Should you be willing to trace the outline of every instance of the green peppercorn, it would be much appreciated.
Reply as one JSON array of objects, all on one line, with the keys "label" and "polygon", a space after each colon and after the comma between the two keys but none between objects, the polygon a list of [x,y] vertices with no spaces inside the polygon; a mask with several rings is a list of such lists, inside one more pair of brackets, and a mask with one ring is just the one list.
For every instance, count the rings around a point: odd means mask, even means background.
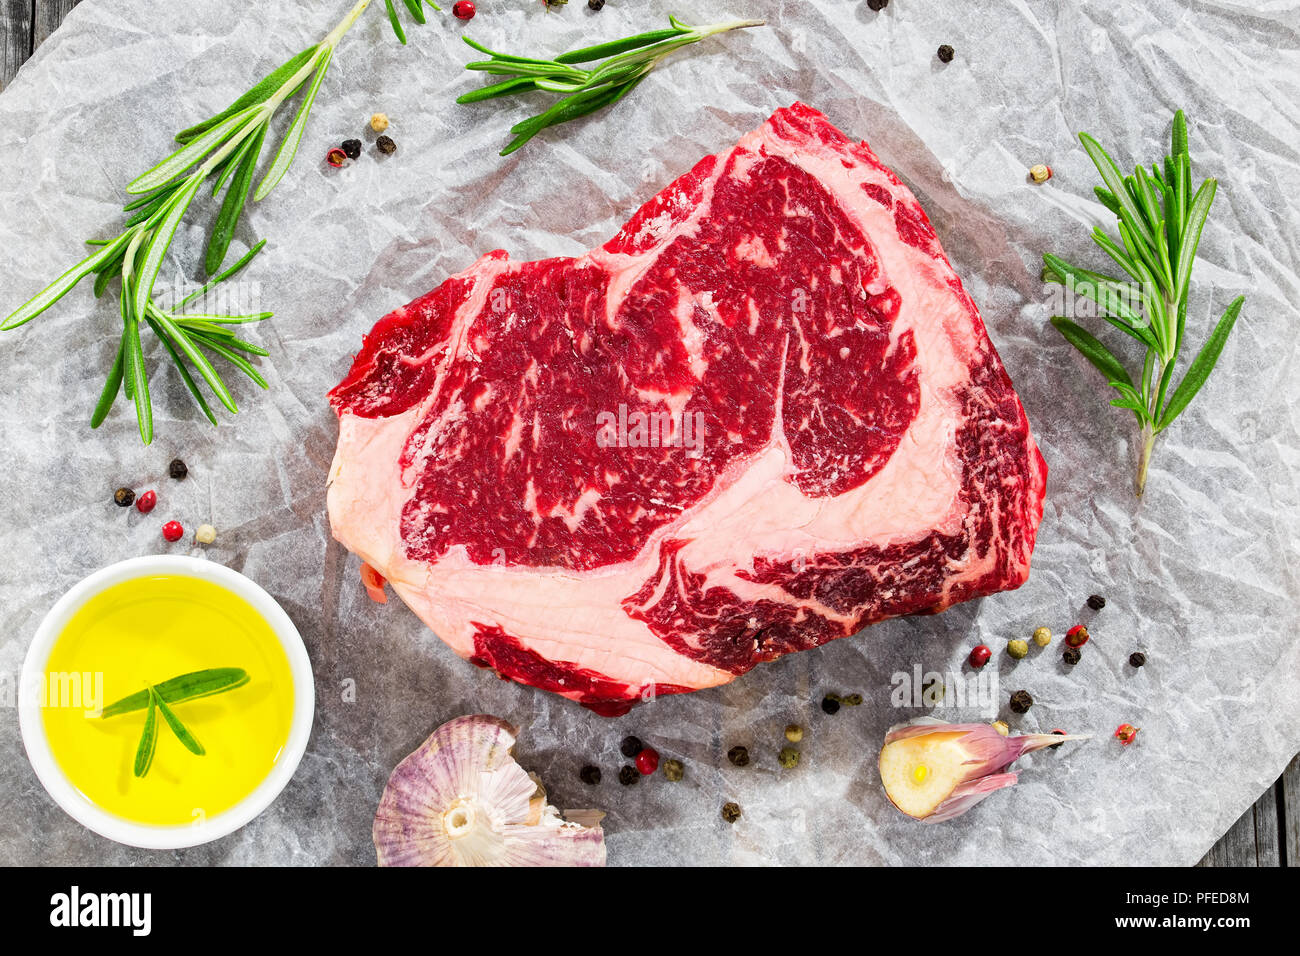
[{"label": "green peppercorn", "polygon": [[778,754],[778,761],[781,767],[788,769],[792,769],[798,766],[801,756],[799,751],[793,747],[788,746],[781,749]]},{"label": "green peppercorn", "polygon": [[1029,650],[1028,643],[1020,639],[1011,639],[1007,645],[1007,652],[1012,658],[1017,660],[1025,658],[1028,654]]},{"label": "green peppercorn", "polygon": [[729,749],[727,753],[727,759],[734,765],[738,767],[744,767],[749,764],[750,760],[747,748],[743,746],[737,745]]},{"label": "green peppercorn", "polygon": [[1141,652],[1135,652],[1130,655],[1129,664],[1135,668],[1139,668],[1145,665],[1147,660],[1145,654]]},{"label": "green peppercorn", "polygon": [[839,711],[841,704],[837,697],[828,694],[821,702],[821,708],[823,712],[829,715],[834,715]]},{"label": "green peppercorn", "polygon": [[1053,636],[1050,628],[1044,627],[1039,627],[1034,630],[1032,637],[1036,645],[1040,647],[1047,647],[1051,642]]},{"label": "green peppercorn", "polygon": [[1063,654],[1063,659],[1066,664],[1072,666],[1076,665],[1080,662],[1082,654],[1081,649],[1077,647],[1067,647]]},{"label": "green peppercorn", "polygon": [[681,761],[674,759],[666,759],[662,765],[662,771],[666,779],[672,782],[682,781],[684,775],[684,766]]},{"label": "green peppercorn", "polygon": [[803,738],[804,730],[799,724],[790,724],[785,727],[784,734],[785,738],[792,743],[799,743]]},{"label": "green peppercorn", "polygon": [[858,706],[862,704],[863,700],[861,694],[854,693],[840,698],[840,702],[846,706]]},{"label": "green peppercorn", "polygon": [[1033,700],[1031,695],[1025,690],[1017,690],[1010,695],[1010,708],[1013,713],[1020,714],[1026,713],[1033,706]]},{"label": "green peppercorn", "polygon": [[598,767],[591,765],[585,765],[579,772],[579,777],[582,782],[588,785],[598,785],[601,780],[601,772]]},{"label": "green peppercorn", "polygon": [[635,767],[629,765],[625,765],[620,769],[618,779],[621,784],[625,786],[635,785],[639,780],[641,775]]},{"label": "green peppercorn", "polygon": [[728,802],[722,806],[721,813],[722,817],[728,824],[734,824],[741,816],[742,812],[740,806],[734,802]]},{"label": "green peppercorn", "polygon": [[114,492],[113,499],[116,505],[123,508],[129,507],[135,501],[135,494],[132,489],[125,487],[121,487]]}]

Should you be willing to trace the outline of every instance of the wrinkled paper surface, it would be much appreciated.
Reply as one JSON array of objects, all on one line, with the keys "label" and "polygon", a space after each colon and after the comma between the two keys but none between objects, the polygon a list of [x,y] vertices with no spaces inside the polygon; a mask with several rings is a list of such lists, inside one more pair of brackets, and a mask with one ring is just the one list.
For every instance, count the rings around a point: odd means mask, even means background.
[{"label": "wrinkled paper surface", "polygon": [[[601,14],[517,0],[487,4],[469,26],[437,14],[399,47],[378,4],[340,45],[293,170],[241,226],[236,248],[266,236],[271,245],[245,276],[276,318],[251,333],[271,350],[268,393],[230,377],[242,413],[210,429],[157,349],[151,354],[158,439],[142,449],[131,409],[121,402],[97,433],[86,425],[117,342],[116,305],[81,288],[26,328],[0,336],[3,379],[0,669],[9,683],[0,733],[0,863],[372,863],[371,817],[391,768],[445,719],[487,711],[523,726],[518,755],[547,781],[557,806],[604,808],[611,863],[1194,864],[1300,749],[1296,328],[1300,174],[1300,4],[1228,2],[1188,9],[1170,0],[1101,3],[898,0],[880,15],[846,0],[610,3]],[[917,193],[983,316],[1027,409],[1051,471],[1033,575],[1023,588],[926,618],[887,622],[858,637],[761,667],[727,687],[666,699],[610,721],[549,694],[509,684],[458,659],[398,601],[379,607],[359,587],[358,562],[330,539],[323,497],[337,426],[325,399],[374,321],[497,247],[519,260],[580,252],[605,240],[656,190],[798,98],[821,110],[850,135],[865,138]],[[120,847],[83,830],[47,798],[23,756],[12,685],[41,616],[81,576],[123,557],[189,548],[164,544],[158,526],[170,517],[219,529],[206,557],[241,570],[275,595],[301,630],[315,667],[319,711],[309,749],[291,785],[265,814],[236,834],[204,847],[163,855]],[[170,133],[218,111],[270,69],[325,34],[351,2],[238,3],[86,0],[0,96],[0,312],[9,312],[84,253],[81,239],[116,234],[123,186],[167,151]],[[1222,180],[1194,279],[1188,356],[1235,294],[1249,293],[1241,320],[1208,387],[1159,444],[1144,501],[1133,498],[1133,417],[1107,406],[1103,381],[1051,328],[1038,269],[1043,250],[1102,267],[1088,238],[1095,174],[1073,133],[1090,130],[1126,165],[1164,155],[1172,110],[1188,109],[1196,174]],[[1095,733],[1095,740],[1024,759],[1022,781],[953,823],[923,827],[893,811],[880,788],[874,757],[887,727],[929,709],[890,704],[894,673],[958,673],[970,646],[994,647],[998,711],[1017,730]],[[496,153],[532,104],[508,100],[462,108],[452,98],[478,85],[461,32],[505,51],[558,50],[662,26],[671,12],[691,23],[768,15],[771,26],[715,38],[668,62],[611,114],[552,130],[506,160]],[[686,763],[686,780],[619,786],[617,741],[632,732]],[[367,153],[347,170],[329,170],[320,158],[379,109],[390,114],[397,155]],[[1108,597],[1080,667],[1061,664],[1062,635],[1094,591]],[[185,225],[160,282],[198,278],[203,233]],[[1043,624],[1059,635],[1050,648],[1014,664],[1001,648]],[[161,493],[153,516],[114,508],[109,495],[120,483]],[[783,772],[775,760],[787,722],[806,726],[801,767]],[[825,692],[862,693],[866,702],[829,718],[816,705]],[[1006,698],[1023,687],[1037,702],[1025,717],[1008,716]],[[1025,180],[1031,163],[1050,162],[1056,177],[1040,188]],[[589,789],[576,776],[587,761],[603,767],[604,783]],[[1129,749],[1109,736],[1121,721],[1143,728]],[[939,707],[945,719],[992,719],[978,708]],[[734,769],[724,752],[748,744],[753,764]],[[174,454],[191,465],[183,484],[165,477]],[[745,812],[732,827],[718,813],[730,799]],[[946,67],[934,55],[941,42],[958,51]],[[1151,662],[1139,671],[1125,663],[1140,648]]]}]

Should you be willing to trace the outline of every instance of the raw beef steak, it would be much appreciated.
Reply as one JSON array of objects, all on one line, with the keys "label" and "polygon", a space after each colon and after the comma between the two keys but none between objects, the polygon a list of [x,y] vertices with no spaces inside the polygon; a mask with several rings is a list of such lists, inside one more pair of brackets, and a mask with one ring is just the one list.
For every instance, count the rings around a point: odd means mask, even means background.
[{"label": "raw beef steak", "polygon": [[849,635],[887,616],[931,612],[1024,582],[1042,510],[1046,470],[1018,399],[979,317],[914,196],[863,144],[852,143],[817,111],[798,103],[779,112],[725,153],[706,158],[641,208],[611,241],[581,257],[515,263],[499,250],[377,323],[331,401],[340,416],[340,435],[327,503],[334,536],[388,579],[407,604],[458,654],[509,679],[550,690],[604,713],[623,713],[636,699],[723,684],[763,661]]}]

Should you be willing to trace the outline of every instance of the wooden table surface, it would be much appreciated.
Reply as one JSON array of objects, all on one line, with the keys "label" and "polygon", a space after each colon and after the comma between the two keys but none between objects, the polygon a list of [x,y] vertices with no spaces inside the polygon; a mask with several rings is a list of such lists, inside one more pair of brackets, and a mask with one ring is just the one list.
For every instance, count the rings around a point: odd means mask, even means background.
[{"label": "wooden table surface", "polygon": [[[1296,756],[1282,776],[1229,830],[1200,862],[1199,866],[1300,866],[1300,756]],[[0,0],[0,90],[4,89],[22,64],[53,31],[79,0]]]}]

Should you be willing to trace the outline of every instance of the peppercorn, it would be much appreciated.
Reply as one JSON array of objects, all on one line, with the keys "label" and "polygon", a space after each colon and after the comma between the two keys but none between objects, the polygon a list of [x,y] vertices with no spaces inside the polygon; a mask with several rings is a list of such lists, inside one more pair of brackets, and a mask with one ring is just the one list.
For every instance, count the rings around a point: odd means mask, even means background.
[{"label": "peppercorn", "polygon": [[949,63],[954,59],[955,51],[951,45],[943,44],[938,48],[937,55],[939,60],[944,63]]},{"label": "peppercorn", "polygon": [[1009,725],[1004,721],[999,720],[992,723],[993,729],[999,734],[1004,737],[1009,736]]},{"label": "peppercorn", "polygon": [[137,510],[142,514],[147,514],[153,510],[157,502],[157,498],[156,493],[152,490],[148,490],[136,498],[135,505]]},{"label": "peppercorn", "polygon": [[475,16],[476,10],[475,4],[469,0],[459,0],[452,7],[453,15],[458,19],[465,21],[472,19]]},{"label": "peppercorn", "polygon": [[380,135],[376,141],[376,146],[379,151],[385,155],[391,155],[396,152],[397,147],[394,141],[388,135]]},{"label": "peppercorn", "polygon": [[728,824],[733,824],[741,817],[742,813],[740,806],[734,802],[729,802],[724,804],[721,810],[722,817]]},{"label": "peppercorn", "polygon": [[791,724],[786,726],[784,733],[785,738],[792,743],[799,743],[803,738],[803,728],[797,724]]},{"label": "peppercorn", "polygon": [[593,765],[584,765],[579,772],[579,779],[584,783],[591,786],[598,785],[601,781],[601,772],[599,768]]},{"label": "peppercorn", "polygon": [[113,497],[115,504],[124,508],[128,507],[135,501],[135,494],[133,490],[125,487],[121,487],[116,490]]},{"label": "peppercorn", "polygon": [[788,746],[781,749],[778,754],[778,761],[781,767],[788,769],[792,769],[798,766],[801,756],[799,750]]},{"label": "peppercorn", "polygon": [[173,543],[179,540],[184,534],[184,530],[182,524],[178,521],[173,520],[164,524],[161,530],[164,538],[169,542]]},{"label": "peppercorn", "polygon": [[1051,643],[1052,637],[1052,633],[1050,629],[1046,627],[1040,627],[1035,629],[1032,636],[1035,643],[1040,647],[1046,647]]},{"label": "peppercorn", "polygon": [[869,9],[874,12],[880,12],[888,6],[889,0],[868,0],[867,4]]},{"label": "peppercorn", "polygon": [[638,737],[630,735],[623,738],[620,744],[620,751],[622,755],[628,758],[633,758],[644,749],[644,744]]},{"label": "peppercorn", "polygon": [[373,131],[380,133],[384,132],[389,127],[389,119],[385,113],[374,113],[370,119],[370,125]]},{"label": "peppercorn", "polygon": [[972,668],[979,669],[984,667],[991,658],[992,654],[991,650],[987,645],[981,644],[973,648],[968,657],[968,661]]},{"label": "peppercorn", "polygon": [[823,712],[829,715],[835,715],[839,710],[841,705],[838,699],[832,695],[827,695],[821,702],[821,708]]},{"label": "peppercorn", "polygon": [[620,769],[618,778],[620,783],[625,786],[630,786],[636,784],[641,775],[636,768],[630,765],[625,765]]},{"label": "peppercorn", "polygon": [[650,747],[646,747],[635,757],[635,765],[639,772],[644,775],[651,775],[658,769],[660,756],[657,751]]},{"label": "peppercorn", "polygon": [[[1050,733],[1054,735],[1066,736],[1066,731],[1059,729],[1053,729]],[[1056,749],[1063,746],[1063,741],[1059,743],[1049,745],[1047,749]]]},{"label": "peppercorn", "polygon": [[666,779],[671,782],[677,782],[682,780],[684,775],[684,767],[681,761],[673,759],[666,759],[662,765],[662,770]]},{"label": "peppercorn", "polygon": [[1129,660],[1130,665],[1135,668],[1139,668],[1145,665],[1147,660],[1145,654],[1141,652],[1135,652],[1130,655]]},{"label": "peppercorn", "polygon": [[1017,690],[1010,695],[1010,708],[1013,713],[1020,714],[1026,713],[1033,706],[1033,700],[1031,695],[1025,690]]},{"label": "peppercorn", "polygon": [[359,158],[362,152],[362,142],[358,139],[347,139],[342,142],[341,147],[348,158],[353,159]]},{"label": "peppercorn", "polygon": [[334,168],[339,168],[343,166],[347,159],[346,153],[338,147],[334,147],[329,150],[326,157],[326,161],[328,165]]},{"label": "peppercorn", "polygon": [[197,529],[195,535],[195,539],[197,543],[206,545],[215,542],[216,530],[211,524],[202,524]]},{"label": "peppercorn", "polygon": [[727,753],[727,759],[734,765],[738,767],[744,767],[749,764],[750,760],[747,748],[743,746],[737,745],[729,749]]},{"label": "peppercorn", "polygon": [[598,12],[604,7],[606,0],[588,0],[587,4],[588,8],[594,12]]},{"label": "peppercorn", "polygon": [[1122,745],[1126,747],[1134,741],[1140,729],[1128,723],[1123,723],[1116,730],[1114,736],[1119,739]]},{"label": "peppercorn", "polygon": [[1007,645],[1007,652],[1012,658],[1017,660],[1025,658],[1028,654],[1029,650],[1027,641],[1019,639],[1011,639]]},{"label": "peppercorn", "polygon": [[1102,596],[1094,594],[1094,595],[1089,596],[1086,603],[1089,608],[1095,611],[1101,611],[1106,605],[1106,599]]},{"label": "peppercorn", "polygon": [[174,458],[169,465],[169,476],[176,480],[184,480],[188,474],[188,469],[186,463],[178,458]]},{"label": "peppercorn", "polygon": [[1081,649],[1077,647],[1067,647],[1063,654],[1063,659],[1066,664],[1072,666],[1077,665],[1081,659]]},{"label": "peppercorn", "polygon": [[858,706],[862,704],[863,699],[861,694],[855,693],[838,698],[842,704],[846,706]]},{"label": "peppercorn", "polygon": [[1090,638],[1090,634],[1084,625],[1081,624],[1071,627],[1068,631],[1065,639],[1068,646],[1077,648],[1082,646],[1087,643]]},{"label": "peppercorn", "polygon": [[1035,164],[1030,169],[1029,174],[1033,182],[1039,184],[1046,182],[1052,177],[1053,173],[1051,167],[1044,164]]}]

